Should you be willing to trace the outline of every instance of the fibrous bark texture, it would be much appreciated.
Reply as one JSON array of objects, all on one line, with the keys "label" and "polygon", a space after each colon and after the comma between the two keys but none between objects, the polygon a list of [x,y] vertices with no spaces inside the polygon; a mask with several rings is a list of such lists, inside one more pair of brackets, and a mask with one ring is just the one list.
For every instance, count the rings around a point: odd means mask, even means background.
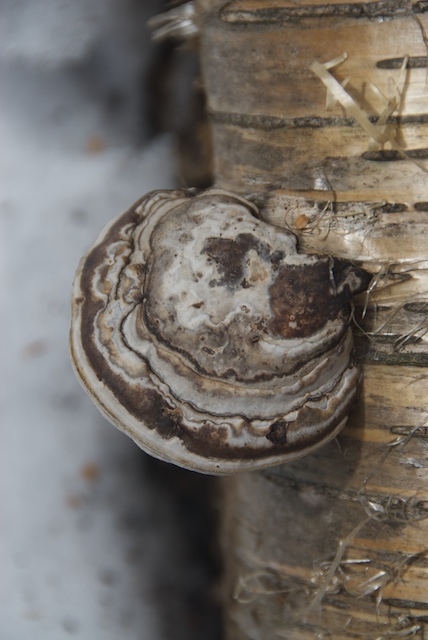
[{"label": "fibrous bark texture", "polygon": [[410,637],[428,638],[428,367],[427,322],[428,168],[427,2],[394,1],[346,2],[267,0],[198,1],[204,79],[213,132],[216,185],[254,198],[268,222],[294,230],[303,249],[351,260],[374,274],[370,289],[355,301],[356,356],[362,367],[361,395],[341,436],[321,450],[293,463],[224,480],[223,544],[225,560],[224,596],[227,640],[287,638],[291,640]]}]

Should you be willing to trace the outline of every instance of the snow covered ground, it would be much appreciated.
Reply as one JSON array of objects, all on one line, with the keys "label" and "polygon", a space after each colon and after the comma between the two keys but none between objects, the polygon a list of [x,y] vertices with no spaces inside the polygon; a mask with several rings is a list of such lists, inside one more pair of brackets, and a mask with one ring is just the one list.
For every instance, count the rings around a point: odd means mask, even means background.
[{"label": "snow covered ground", "polygon": [[71,636],[85,640],[186,640],[192,636],[182,615],[172,610],[177,602],[177,577],[184,567],[197,573],[197,567],[188,562],[174,527],[170,498],[141,451],[103,419],[79,386],[71,369],[67,347],[71,283],[77,263],[105,223],[150,189],[174,186],[175,179],[170,140],[165,138],[141,145],[146,133],[140,123],[142,97],[136,88],[149,58],[139,38],[147,38],[144,21],[155,8],[154,3],[118,0],[71,2],[47,0],[14,1],[1,4],[0,200],[1,356],[0,498],[0,640],[60,640]]}]

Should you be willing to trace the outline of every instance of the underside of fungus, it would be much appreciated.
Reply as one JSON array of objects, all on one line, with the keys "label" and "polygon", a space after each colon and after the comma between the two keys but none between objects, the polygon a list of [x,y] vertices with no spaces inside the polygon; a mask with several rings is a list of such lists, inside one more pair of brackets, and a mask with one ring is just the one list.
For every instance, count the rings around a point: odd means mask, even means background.
[{"label": "underside of fungus", "polygon": [[107,226],[79,266],[74,283],[71,352],[77,376],[107,418],[134,439],[141,448],[156,457],[203,473],[224,474],[267,467],[303,456],[331,440],[344,425],[357,389],[359,374],[352,357],[352,338],[349,326],[352,294],[367,286],[367,273],[347,263],[324,256],[299,254],[294,234],[261,221],[253,203],[239,196],[213,189],[200,193],[185,190],[152,192],[141,199],[127,212]]}]

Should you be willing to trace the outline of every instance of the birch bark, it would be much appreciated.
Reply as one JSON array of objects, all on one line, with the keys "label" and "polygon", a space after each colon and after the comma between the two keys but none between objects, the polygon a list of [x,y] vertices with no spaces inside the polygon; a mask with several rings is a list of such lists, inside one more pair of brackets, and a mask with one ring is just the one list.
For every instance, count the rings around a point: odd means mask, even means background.
[{"label": "birch bark", "polygon": [[356,355],[364,369],[360,398],[341,436],[318,452],[299,461],[257,473],[239,475],[223,481],[224,604],[228,640],[287,638],[291,640],[408,637],[428,639],[428,347],[427,343],[428,275],[428,112],[427,53],[428,3],[396,0],[331,2],[299,0],[200,0],[197,4],[201,35],[202,65],[213,134],[216,185],[255,197],[267,221],[297,232],[302,249],[349,258],[371,271],[375,277],[369,294],[356,299],[355,323]]}]

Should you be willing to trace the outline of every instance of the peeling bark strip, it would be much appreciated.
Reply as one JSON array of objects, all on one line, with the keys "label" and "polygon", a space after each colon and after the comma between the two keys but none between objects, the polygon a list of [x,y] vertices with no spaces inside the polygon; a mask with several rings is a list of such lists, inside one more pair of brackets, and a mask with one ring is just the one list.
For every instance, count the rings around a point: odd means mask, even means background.
[{"label": "peeling bark strip", "polygon": [[[266,221],[293,230],[305,250],[356,261],[375,275],[369,294],[356,299],[357,354],[365,362],[362,392],[349,424],[338,439],[307,458],[269,470],[224,480],[223,542],[225,558],[224,598],[228,640],[294,640],[408,637],[424,640],[427,635],[428,583],[428,437],[428,267],[426,259],[428,240],[426,153],[428,149],[426,63],[427,3],[373,3],[283,2],[198,0],[198,10],[208,107],[213,117],[216,184],[242,194],[258,193],[257,202]],[[390,126],[384,144],[376,143],[331,94],[310,68],[315,61],[322,65],[346,53],[348,57],[329,71],[374,127]],[[287,425],[274,425],[269,437],[281,441]]]},{"label": "peeling bark strip", "polygon": [[[330,192],[330,202],[323,192],[309,191],[306,196],[302,193],[283,190],[274,190],[260,197],[260,207],[267,206],[265,219],[274,224],[295,229],[299,217],[305,215],[305,228],[301,243],[307,250],[312,246],[317,233],[317,250],[330,255],[334,253],[363,263],[368,270],[379,271],[379,265],[388,260],[388,270],[375,277],[380,279],[371,296],[362,321],[356,319],[360,326],[355,328],[356,348],[360,361],[399,365],[428,366],[428,352],[424,338],[427,327],[428,302],[423,291],[413,288],[422,281],[427,286],[426,250],[428,233],[428,218],[420,213],[425,203],[376,202],[352,200],[352,192]],[[420,302],[409,303],[409,298],[398,299],[389,295],[389,287],[396,285],[407,290],[407,296],[415,295],[422,298]],[[402,243],[406,245],[407,259],[411,261],[409,268],[397,264],[402,255]],[[378,192],[382,198],[388,194]],[[367,304],[365,299],[360,304]]]}]

